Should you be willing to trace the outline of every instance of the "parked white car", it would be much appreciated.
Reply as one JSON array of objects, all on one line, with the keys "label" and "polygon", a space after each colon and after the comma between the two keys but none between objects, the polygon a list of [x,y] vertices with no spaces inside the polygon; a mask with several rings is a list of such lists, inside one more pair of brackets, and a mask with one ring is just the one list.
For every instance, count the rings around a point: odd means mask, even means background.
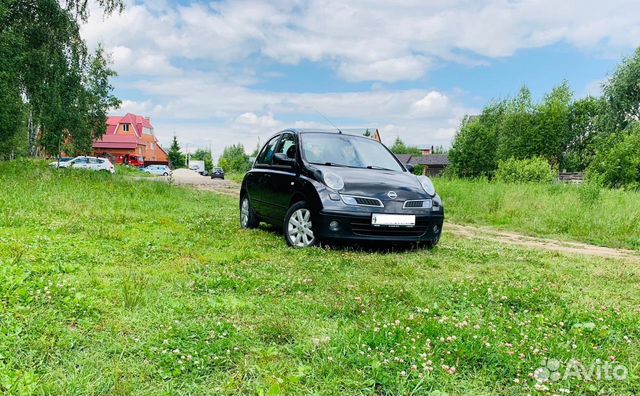
[{"label": "parked white car", "polygon": [[56,161],[49,164],[50,166],[55,167],[64,168],[83,169],[97,171],[107,171],[111,173],[115,173],[115,169],[113,165],[109,160],[105,158],[101,158],[85,156],[78,156],[68,161],[59,163]]},{"label": "parked white car", "polygon": [[170,176],[172,173],[171,169],[166,165],[150,165],[142,169],[145,172],[158,176]]}]

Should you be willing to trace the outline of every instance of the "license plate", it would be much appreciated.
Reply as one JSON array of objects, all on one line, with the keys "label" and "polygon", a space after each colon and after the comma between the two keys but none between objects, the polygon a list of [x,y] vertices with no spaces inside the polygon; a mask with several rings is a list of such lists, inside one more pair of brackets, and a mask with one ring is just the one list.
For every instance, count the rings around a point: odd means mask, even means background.
[{"label": "license plate", "polygon": [[405,227],[411,227],[415,226],[415,215],[401,215],[383,214],[373,213],[372,216],[372,225],[375,226]]}]

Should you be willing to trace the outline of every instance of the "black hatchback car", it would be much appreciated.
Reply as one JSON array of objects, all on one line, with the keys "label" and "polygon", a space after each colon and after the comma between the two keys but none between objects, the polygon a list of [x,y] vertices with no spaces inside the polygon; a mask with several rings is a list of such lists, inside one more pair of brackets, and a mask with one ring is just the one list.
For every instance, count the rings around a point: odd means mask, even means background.
[{"label": "black hatchback car", "polygon": [[240,223],[243,228],[255,228],[262,221],[282,227],[288,245],[301,248],[314,245],[320,240],[352,240],[369,241],[420,242],[429,247],[436,246],[441,235],[444,218],[444,207],[429,177],[413,175],[384,145],[373,139],[336,132],[303,131],[295,129],[282,131],[268,140],[257,157],[252,168],[245,176],[241,186],[240,203]]},{"label": "black hatchback car", "polygon": [[217,167],[213,169],[211,175],[211,179],[219,178],[220,179],[225,179],[225,173],[223,169],[219,167]]}]

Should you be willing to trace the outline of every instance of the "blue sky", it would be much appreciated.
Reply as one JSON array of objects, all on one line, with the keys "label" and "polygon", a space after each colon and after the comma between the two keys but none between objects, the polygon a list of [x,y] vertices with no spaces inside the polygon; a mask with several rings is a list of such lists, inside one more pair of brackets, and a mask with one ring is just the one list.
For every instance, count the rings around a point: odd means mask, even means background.
[{"label": "blue sky", "polygon": [[329,128],[319,111],[341,127],[379,127],[387,144],[398,136],[415,146],[449,145],[463,115],[477,112],[490,100],[512,95],[526,83],[537,99],[566,78],[578,97],[599,93],[599,87],[624,56],[629,56],[640,41],[640,3],[627,1],[526,1],[415,0],[389,1],[246,0],[203,2],[153,0],[128,2],[123,14],[104,17],[96,11],[81,31],[92,47],[100,43],[111,53],[114,69],[120,74],[113,82],[124,105],[113,114],[132,112],[149,116],[162,143],[167,144],[174,133],[191,149],[212,145],[218,154],[227,144],[241,142],[249,149],[284,127]]}]

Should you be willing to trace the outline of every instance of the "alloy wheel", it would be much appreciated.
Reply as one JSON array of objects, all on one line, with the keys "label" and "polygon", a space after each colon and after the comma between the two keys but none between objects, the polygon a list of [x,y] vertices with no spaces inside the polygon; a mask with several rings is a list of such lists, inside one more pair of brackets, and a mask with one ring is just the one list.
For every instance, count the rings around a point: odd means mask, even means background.
[{"label": "alloy wheel", "polygon": [[247,228],[248,227],[249,219],[249,201],[247,197],[246,197],[242,200],[241,209],[241,224],[243,228]]},{"label": "alloy wheel", "polygon": [[288,222],[287,232],[292,245],[299,247],[306,247],[312,245],[315,239],[315,237],[312,229],[311,214],[309,210],[305,208],[300,208],[291,215]]}]

